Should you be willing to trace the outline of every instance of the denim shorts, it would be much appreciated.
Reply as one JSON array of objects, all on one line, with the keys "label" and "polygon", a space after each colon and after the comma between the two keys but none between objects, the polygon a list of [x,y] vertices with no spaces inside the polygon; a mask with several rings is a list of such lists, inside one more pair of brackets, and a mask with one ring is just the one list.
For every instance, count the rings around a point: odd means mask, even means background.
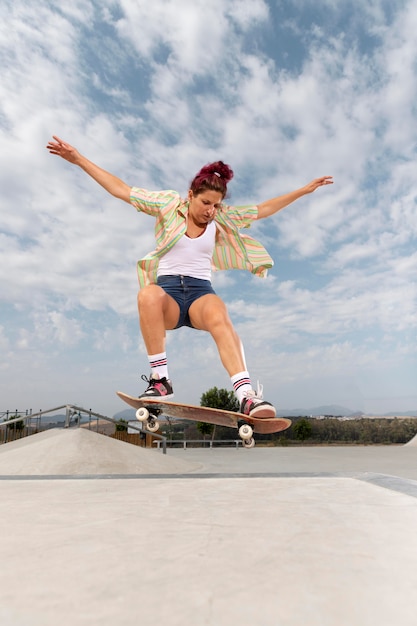
[{"label": "denim shorts", "polygon": [[193,328],[189,316],[189,309],[193,302],[202,296],[209,294],[215,294],[210,281],[182,275],[164,275],[157,278],[157,284],[169,295],[176,301],[180,309],[180,313],[179,320],[175,328],[179,328],[183,326],[187,326]]}]

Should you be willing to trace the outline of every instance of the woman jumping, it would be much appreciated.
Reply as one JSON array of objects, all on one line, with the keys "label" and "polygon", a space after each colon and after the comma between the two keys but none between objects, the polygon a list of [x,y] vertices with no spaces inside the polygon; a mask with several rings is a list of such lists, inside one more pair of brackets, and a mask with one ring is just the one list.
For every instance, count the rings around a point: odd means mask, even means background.
[{"label": "woman jumping", "polygon": [[138,261],[138,277],[139,281],[138,306],[140,326],[150,365],[150,377],[144,377],[149,385],[140,397],[173,397],[173,385],[169,377],[166,350],[166,331],[186,326],[209,332],[215,341],[222,363],[229,375],[243,414],[264,418],[276,416],[275,408],[263,399],[261,385],[254,391],[245,361],[243,347],[231,321],[225,304],[212,288],[211,269],[246,269],[258,276],[263,276],[274,263],[262,244],[240,231],[247,228],[256,220],[270,217],[299,198],[333,182],[332,176],[323,176],[292,192],[255,205],[234,207],[223,204],[233,172],[227,164],[219,161],[204,166],[192,180],[186,199],[182,199],[177,191],[150,191],[137,187],[131,187],[117,177],[99,167],[82,155],[71,145],[54,136],[47,146],[49,152],[77,165],[112,195],[132,205],[138,210],[156,218],[155,229],[156,249]]}]

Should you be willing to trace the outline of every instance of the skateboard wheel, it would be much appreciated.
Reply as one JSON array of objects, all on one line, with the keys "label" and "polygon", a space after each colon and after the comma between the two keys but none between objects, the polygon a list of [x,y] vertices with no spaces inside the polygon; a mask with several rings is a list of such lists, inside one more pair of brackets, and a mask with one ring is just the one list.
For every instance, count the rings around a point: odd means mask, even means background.
[{"label": "skateboard wheel", "polygon": [[142,408],[137,409],[136,413],[136,417],[140,422],[147,420],[149,416],[149,411],[144,407],[140,407]]},{"label": "skateboard wheel", "polygon": [[249,438],[251,439],[246,439],[242,440],[242,444],[244,448],[253,448],[255,445],[255,439],[253,438]]},{"label": "skateboard wheel", "polygon": [[243,424],[239,429],[239,435],[243,440],[247,440],[251,439],[253,434],[253,430],[251,426],[247,424]]},{"label": "skateboard wheel", "polygon": [[151,432],[157,432],[159,429],[159,422],[153,419],[147,421],[147,430]]}]

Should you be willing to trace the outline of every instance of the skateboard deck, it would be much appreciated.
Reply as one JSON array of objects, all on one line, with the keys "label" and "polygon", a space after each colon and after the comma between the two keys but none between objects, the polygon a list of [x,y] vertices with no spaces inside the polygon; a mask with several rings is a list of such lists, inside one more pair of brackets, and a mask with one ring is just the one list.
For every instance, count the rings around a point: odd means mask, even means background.
[{"label": "skateboard deck", "polygon": [[118,391],[117,395],[125,402],[137,410],[136,417],[142,421],[148,420],[148,429],[152,431],[154,427],[149,428],[149,420],[154,421],[160,415],[165,415],[169,417],[201,422],[238,429],[241,425],[243,431],[238,434],[245,440],[250,440],[249,431],[245,428],[248,424],[253,432],[261,434],[269,434],[279,432],[289,428],[292,423],[290,419],[278,417],[268,418],[258,418],[231,411],[208,407],[198,406],[166,401],[161,398],[142,398],[134,397]]}]

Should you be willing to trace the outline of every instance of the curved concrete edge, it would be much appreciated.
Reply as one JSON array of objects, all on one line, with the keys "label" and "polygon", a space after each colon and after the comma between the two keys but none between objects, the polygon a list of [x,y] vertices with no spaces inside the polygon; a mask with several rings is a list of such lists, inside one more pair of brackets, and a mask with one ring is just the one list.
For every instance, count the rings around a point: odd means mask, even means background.
[{"label": "curved concrete edge", "polygon": [[390,475],[366,472],[355,473],[303,472],[295,473],[263,472],[254,474],[242,473],[206,473],[202,474],[196,473],[175,473],[164,474],[160,473],[148,474],[115,474],[57,475],[0,475],[0,481],[47,481],[70,480],[174,480],[193,479],[197,480],[216,479],[245,479],[274,478],[278,479],[287,478],[333,478],[337,479],[346,478],[354,479],[417,498],[417,481]]},{"label": "curved concrete edge", "polygon": [[50,429],[0,446],[0,475],[43,476],[65,475],[72,476],[98,474],[102,475],[149,474],[185,473],[198,470],[202,466],[197,462],[166,455],[159,451],[147,449],[82,428],[72,429]]}]

